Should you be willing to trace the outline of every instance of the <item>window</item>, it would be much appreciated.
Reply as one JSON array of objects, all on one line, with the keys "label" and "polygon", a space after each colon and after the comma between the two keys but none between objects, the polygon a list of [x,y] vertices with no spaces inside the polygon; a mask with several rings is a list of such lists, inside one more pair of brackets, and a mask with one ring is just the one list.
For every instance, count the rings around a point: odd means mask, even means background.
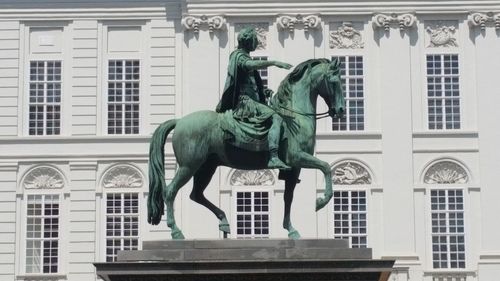
[{"label": "window", "polygon": [[[268,69],[266,68],[262,69],[259,69],[258,72],[262,79],[263,88],[266,89],[268,88]],[[257,60],[266,61],[268,60],[267,56],[255,56],[254,55],[253,60]]]},{"label": "window", "polygon": [[334,239],[347,239],[351,248],[367,248],[367,219],[366,196],[366,191],[335,191],[333,196],[334,230]]},{"label": "window", "polygon": [[333,122],[332,127],[333,131],[355,131],[364,130],[365,123],[364,116],[364,91],[363,56],[336,56],[331,59],[337,58],[341,63],[341,74],[346,106],[346,113],[344,118],[340,119],[336,118]]},{"label": "window", "polygon": [[108,69],[108,134],[139,134],[139,107],[140,93],[139,89],[140,81],[140,64],[139,60],[109,60]]},{"label": "window", "polygon": [[26,238],[26,273],[57,273],[59,266],[59,195],[27,195]]},{"label": "window", "polygon": [[432,54],[427,56],[427,86],[428,108],[428,125],[429,129],[460,129],[460,103],[459,80],[459,68],[458,55],[454,54]]},{"label": "window", "polygon": [[29,135],[59,135],[61,126],[61,61],[30,61],[29,89]]},{"label": "window", "polygon": [[108,193],[106,199],[106,261],[109,262],[116,261],[118,250],[137,250],[139,242],[139,212],[138,208],[139,204],[138,193]]},{"label": "window", "polygon": [[465,268],[465,240],[464,217],[464,201],[463,190],[431,190],[431,211],[432,233],[432,242],[433,268]]},{"label": "window", "polygon": [[269,238],[269,192],[236,192],[236,199],[237,197],[236,206],[237,210],[236,214],[237,222],[237,238]]}]

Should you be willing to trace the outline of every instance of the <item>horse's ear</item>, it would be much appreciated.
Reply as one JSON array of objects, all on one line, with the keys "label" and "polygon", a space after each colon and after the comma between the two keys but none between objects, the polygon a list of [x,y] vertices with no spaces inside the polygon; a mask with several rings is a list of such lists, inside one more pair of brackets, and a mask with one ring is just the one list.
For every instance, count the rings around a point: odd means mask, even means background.
[{"label": "horse's ear", "polygon": [[330,70],[332,71],[333,75],[337,75],[340,71],[340,60],[339,62],[338,58],[332,58],[332,60],[330,66]]},{"label": "horse's ear", "polygon": [[340,66],[340,62],[338,58],[334,57],[333,59],[332,57],[331,65],[331,69],[334,70],[339,68]]}]

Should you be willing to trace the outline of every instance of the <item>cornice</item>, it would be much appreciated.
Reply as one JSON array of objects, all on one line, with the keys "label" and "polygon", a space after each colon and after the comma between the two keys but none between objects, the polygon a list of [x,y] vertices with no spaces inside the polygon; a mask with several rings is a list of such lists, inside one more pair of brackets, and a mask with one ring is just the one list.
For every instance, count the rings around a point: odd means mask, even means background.
[{"label": "cornice", "polygon": [[334,15],[370,15],[376,13],[406,13],[410,11],[415,14],[463,13],[482,10],[489,11],[500,11],[500,3],[497,1],[485,1],[480,0],[474,1],[438,1],[364,1],[360,0],[356,1],[329,1],[325,0],[307,1],[292,0],[286,1],[252,0],[186,0],[185,12],[192,14],[224,14],[229,17],[234,16],[274,16],[278,14],[309,14]]}]

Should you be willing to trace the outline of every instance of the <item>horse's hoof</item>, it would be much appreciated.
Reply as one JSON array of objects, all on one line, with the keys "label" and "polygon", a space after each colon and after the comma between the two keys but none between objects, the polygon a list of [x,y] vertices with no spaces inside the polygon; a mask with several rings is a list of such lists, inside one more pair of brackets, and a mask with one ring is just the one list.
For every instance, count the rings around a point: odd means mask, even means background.
[{"label": "horse's hoof", "polygon": [[184,240],[185,238],[182,232],[183,231],[177,230],[176,231],[172,231],[171,235],[172,239],[177,240]]},{"label": "horse's hoof", "polygon": [[317,211],[323,208],[326,204],[326,200],[325,200],[322,198],[317,198],[316,203],[316,211]]},{"label": "horse's hoof", "polygon": [[301,238],[301,237],[298,231],[294,230],[288,233],[288,237],[293,240],[297,240]]},{"label": "horse's hoof", "polygon": [[219,226],[219,230],[225,233],[230,233],[230,225],[225,223],[220,223]]}]

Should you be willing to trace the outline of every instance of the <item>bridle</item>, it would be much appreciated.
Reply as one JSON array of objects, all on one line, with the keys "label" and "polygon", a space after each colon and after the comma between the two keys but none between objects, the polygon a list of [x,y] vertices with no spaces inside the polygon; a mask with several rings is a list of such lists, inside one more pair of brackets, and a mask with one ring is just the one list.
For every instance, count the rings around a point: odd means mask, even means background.
[{"label": "bridle", "polygon": [[[331,109],[325,112],[321,113],[304,113],[281,105],[277,105],[281,108],[290,112],[304,116],[313,117],[317,120],[331,116],[330,115]],[[324,68],[323,77],[323,81],[324,85],[328,92],[328,97],[330,97],[332,93],[330,87],[328,87],[327,79],[328,75],[329,66],[327,63]]]}]

